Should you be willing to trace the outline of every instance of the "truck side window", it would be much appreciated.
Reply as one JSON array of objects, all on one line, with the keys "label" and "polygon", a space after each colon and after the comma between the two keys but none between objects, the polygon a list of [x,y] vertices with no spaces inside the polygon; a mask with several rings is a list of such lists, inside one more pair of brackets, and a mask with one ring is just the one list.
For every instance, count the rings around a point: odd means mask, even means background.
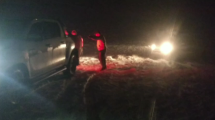
[{"label": "truck side window", "polygon": [[59,37],[61,37],[61,31],[59,26],[58,23],[52,22],[45,22],[44,25],[44,29],[43,33],[44,39],[51,39]]},{"label": "truck side window", "polygon": [[28,40],[37,41],[42,41],[43,39],[42,33],[43,31],[43,26],[42,28],[43,24],[41,23],[36,23],[32,25],[28,34],[27,38]]}]

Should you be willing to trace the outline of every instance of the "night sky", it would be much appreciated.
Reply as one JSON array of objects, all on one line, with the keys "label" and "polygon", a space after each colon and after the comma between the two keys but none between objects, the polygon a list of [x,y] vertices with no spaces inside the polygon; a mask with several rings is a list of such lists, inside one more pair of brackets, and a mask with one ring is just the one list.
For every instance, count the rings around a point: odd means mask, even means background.
[{"label": "night sky", "polygon": [[77,29],[84,37],[84,38],[95,30],[100,30],[106,37],[108,42],[121,41],[142,41],[147,40],[156,39],[163,35],[167,34],[173,27],[176,35],[190,35],[189,39],[197,39],[201,41],[214,41],[215,35],[215,7],[213,2],[202,1],[174,0],[123,0],[123,2],[120,0],[69,0],[71,1],[62,0],[0,0],[0,15],[15,18],[25,18],[29,17],[46,18],[48,17],[59,18],[69,27],[73,29]]}]

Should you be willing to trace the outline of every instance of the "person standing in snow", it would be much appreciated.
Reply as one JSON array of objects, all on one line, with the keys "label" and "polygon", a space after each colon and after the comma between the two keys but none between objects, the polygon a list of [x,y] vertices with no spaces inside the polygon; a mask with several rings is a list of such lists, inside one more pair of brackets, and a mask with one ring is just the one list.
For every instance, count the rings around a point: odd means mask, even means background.
[{"label": "person standing in snow", "polygon": [[104,36],[98,31],[93,34],[95,35],[90,35],[89,38],[93,40],[96,40],[97,42],[97,48],[99,52],[99,60],[102,66],[101,70],[105,70],[106,68],[106,40]]},{"label": "person standing in snow", "polygon": [[75,57],[75,61],[76,65],[79,65],[79,58],[83,51],[83,39],[81,35],[77,35],[77,34],[76,30],[72,30],[71,32],[71,36],[70,36],[74,42],[75,43],[75,47],[72,52],[72,53]]}]

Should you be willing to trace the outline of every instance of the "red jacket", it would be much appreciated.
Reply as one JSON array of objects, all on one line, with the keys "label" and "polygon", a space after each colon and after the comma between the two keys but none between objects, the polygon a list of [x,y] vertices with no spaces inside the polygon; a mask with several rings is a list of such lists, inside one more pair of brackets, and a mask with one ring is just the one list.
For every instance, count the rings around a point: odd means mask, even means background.
[{"label": "red jacket", "polygon": [[89,36],[90,39],[98,41],[97,42],[97,47],[98,51],[101,51],[106,49],[106,41],[105,37],[101,35],[102,36],[96,37],[98,36]]}]

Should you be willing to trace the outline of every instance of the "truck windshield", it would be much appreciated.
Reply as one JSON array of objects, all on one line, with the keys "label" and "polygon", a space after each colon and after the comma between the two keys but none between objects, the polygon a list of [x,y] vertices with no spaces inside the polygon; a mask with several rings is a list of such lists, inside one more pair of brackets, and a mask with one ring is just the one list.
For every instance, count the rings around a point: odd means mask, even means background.
[{"label": "truck windshield", "polygon": [[27,21],[21,20],[13,20],[3,19],[5,20],[0,20],[0,40],[5,39],[19,39],[23,37],[23,34],[27,24]]}]

